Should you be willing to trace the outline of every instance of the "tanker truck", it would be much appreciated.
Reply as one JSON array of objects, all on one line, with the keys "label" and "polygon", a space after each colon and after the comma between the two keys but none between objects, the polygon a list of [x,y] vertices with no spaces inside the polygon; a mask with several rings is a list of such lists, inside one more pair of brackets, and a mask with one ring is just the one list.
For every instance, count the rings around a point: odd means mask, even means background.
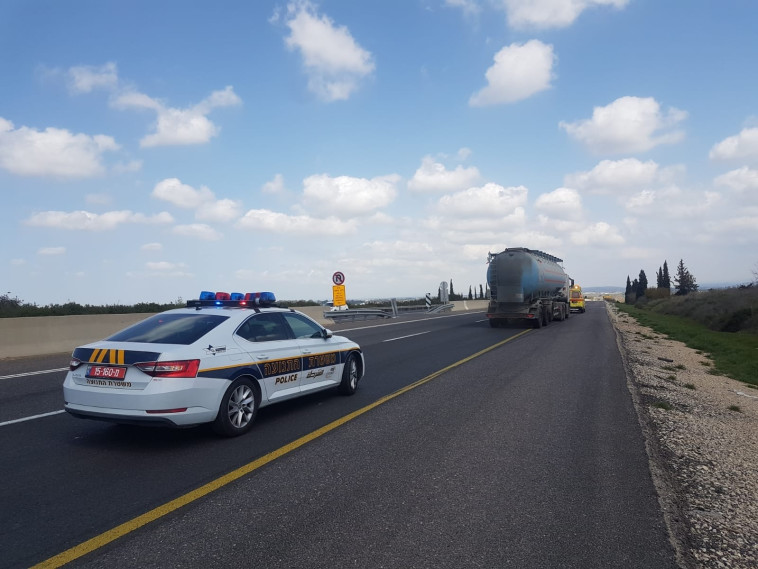
[{"label": "tanker truck", "polygon": [[573,282],[567,275],[561,265],[562,260],[541,251],[524,248],[506,248],[503,252],[488,255],[487,281],[490,291],[490,298],[486,315],[491,327],[498,327],[507,323],[517,321],[526,321],[538,329],[554,320],[562,321],[570,316],[568,293]]}]

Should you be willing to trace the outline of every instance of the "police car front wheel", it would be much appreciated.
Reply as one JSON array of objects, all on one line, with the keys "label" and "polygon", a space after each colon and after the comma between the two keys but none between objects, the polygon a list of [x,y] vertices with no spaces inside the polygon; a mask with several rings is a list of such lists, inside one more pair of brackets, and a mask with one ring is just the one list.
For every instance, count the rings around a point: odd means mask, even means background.
[{"label": "police car front wheel", "polygon": [[339,391],[346,395],[350,395],[354,394],[357,388],[358,381],[360,374],[359,365],[356,356],[352,354],[347,356],[347,360],[344,365],[341,382],[339,386]]},{"label": "police car front wheel", "polygon": [[219,434],[232,437],[244,434],[252,427],[257,412],[259,400],[251,379],[244,377],[238,379],[231,384],[223,396],[217,416],[213,424],[213,429]]}]

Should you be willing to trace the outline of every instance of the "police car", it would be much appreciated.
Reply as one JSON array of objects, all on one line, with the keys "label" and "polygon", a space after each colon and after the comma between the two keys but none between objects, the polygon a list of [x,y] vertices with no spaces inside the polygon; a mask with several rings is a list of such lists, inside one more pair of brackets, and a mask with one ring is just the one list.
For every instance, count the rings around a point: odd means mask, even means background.
[{"label": "police car", "polygon": [[63,388],[66,411],[77,417],[135,424],[151,424],[181,427],[210,422],[220,435],[237,436],[250,430],[259,407],[334,387],[348,396],[354,393],[365,371],[364,357],[359,345],[326,329],[302,313],[277,306],[274,294],[269,292],[241,294],[203,291],[198,300],[187,301],[187,307],[167,311],[148,318],[105,339],[74,349]]}]

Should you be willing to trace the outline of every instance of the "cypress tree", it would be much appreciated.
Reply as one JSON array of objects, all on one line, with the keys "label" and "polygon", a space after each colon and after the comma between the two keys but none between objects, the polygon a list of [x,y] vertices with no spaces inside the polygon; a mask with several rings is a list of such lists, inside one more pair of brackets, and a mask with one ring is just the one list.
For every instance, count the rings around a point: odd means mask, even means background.
[{"label": "cypress tree", "polygon": [[666,261],[664,261],[662,275],[662,284],[658,286],[662,288],[671,289],[671,279],[669,274],[669,270]]},{"label": "cypress tree", "polygon": [[639,275],[639,279],[636,291],[637,298],[644,296],[646,292],[648,287],[648,283],[646,275],[644,271],[645,270],[641,270]]}]

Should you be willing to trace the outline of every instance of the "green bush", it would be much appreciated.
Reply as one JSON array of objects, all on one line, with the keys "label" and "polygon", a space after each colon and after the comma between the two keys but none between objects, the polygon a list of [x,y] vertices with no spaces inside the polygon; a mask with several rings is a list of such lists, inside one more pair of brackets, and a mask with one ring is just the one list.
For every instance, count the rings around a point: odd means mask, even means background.
[{"label": "green bush", "polygon": [[[665,313],[661,310],[656,310],[651,302],[645,309],[618,303],[619,310],[628,313],[642,324],[673,339],[684,342],[688,346],[709,355],[713,362],[713,367],[708,369],[708,373],[726,375],[750,384],[758,384],[758,334],[752,333],[744,329],[738,333],[713,330],[691,318]],[[671,297],[672,302],[683,297]]]},{"label": "green bush", "polygon": [[645,306],[646,310],[661,314],[666,314],[690,319],[714,331],[758,333],[758,287],[751,286],[723,289],[717,289],[698,292],[683,296],[674,296],[652,300]]},{"label": "green bush", "polygon": [[645,296],[650,300],[656,300],[671,297],[671,290],[666,288],[648,288],[645,293]]}]

